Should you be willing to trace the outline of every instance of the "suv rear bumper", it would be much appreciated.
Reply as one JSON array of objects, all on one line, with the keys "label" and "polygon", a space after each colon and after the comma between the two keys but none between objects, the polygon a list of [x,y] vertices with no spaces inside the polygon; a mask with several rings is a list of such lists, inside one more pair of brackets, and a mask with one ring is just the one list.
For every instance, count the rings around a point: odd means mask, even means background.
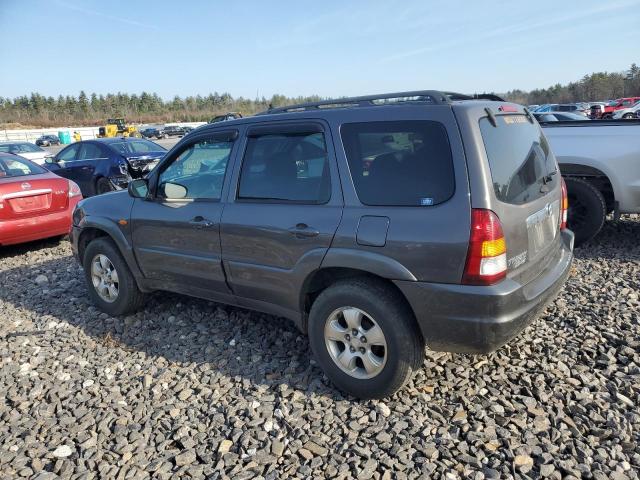
[{"label": "suv rear bumper", "polygon": [[486,287],[406,281],[394,281],[408,300],[415,314],[426,342],[431,350],[464,353],[486,353],[496,350],[518,334],[537,317],[540,312],[557,294],[568,278],[573,257],[573,233],[567,230],[561,232],[562,244],[557,256],[537,278],[526,285],[522,285],[508,278],[496,285]]}]

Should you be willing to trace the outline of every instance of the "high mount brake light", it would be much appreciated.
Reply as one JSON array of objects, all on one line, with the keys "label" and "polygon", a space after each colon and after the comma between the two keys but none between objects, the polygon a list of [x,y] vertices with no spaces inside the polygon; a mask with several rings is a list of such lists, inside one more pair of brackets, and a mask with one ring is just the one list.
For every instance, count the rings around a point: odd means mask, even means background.
[{"label": "high mount brake light", "polygon": [[493,285],[506,277],[507,269],[506,244],[500,220],[494,212],[484,209],[473,209],[471,217],[471,228],[468,253],[462,281],[463,284],[472,285]]},{"label": "high mount brake light", "polygon": [[502,112],[508,112],[513,113],[518,112],[518,108],[514,106],[510,105],[503,105],[499,107],[498,106],[498,110]]},{"label": "high mount brake light", "polygon": [[568,206],[569,206],[568,197],[567,187],[565,181],[561,177],[561,189],[562,193],[560,221],[560,229],[562,230],[567,228]]}]

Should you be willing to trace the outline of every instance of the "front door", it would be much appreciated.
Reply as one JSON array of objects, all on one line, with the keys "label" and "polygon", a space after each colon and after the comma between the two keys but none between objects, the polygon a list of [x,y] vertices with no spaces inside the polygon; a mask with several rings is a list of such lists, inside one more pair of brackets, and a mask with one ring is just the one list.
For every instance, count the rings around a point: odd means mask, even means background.
[{"label": "front door", "polygon": [[99,162],[108,159],[108,153],[103,150],[104,147],[92,142],[82,142],[80,146],[76,159],[70,166],[73,172],[74,180],[79,186],[84,196],[88,196],[97,194],[94,176],[95,171]]},{"label": "front door", "polygon": [[133,244],[135,254],[144,276],[159,288],[214,299],[220,299],[229,292],[221,262],[220,245],[220,222],[223,206],[221,200],[225,183],[225,177],[237,133],[227,132],[203,134],[192,139],[163,162],[154,178],[149,198],[135,200],[131,216]]},{"label": "front door", "polygon": [[276,307],[285,315],[294,315],[299,309],[299,290],[307,275],[318,268],[330,245],[340,220],[343,202],[337,178],[337,169],[329,133],[320,122],[280,123],[250,128],[246,133],[242,163],[235,173],[232,184],[237,186],[223,212],[221,236],[223,258],[230,285],[242,305],[276,312],[269,304]]},{"label": "front door", "polygon": [[54,158],[52,163],[47,163],[46,168],[60,176],[71,180],[77,183],[76,173],[73,166],[81,144],[72,144],[60,151]]}]

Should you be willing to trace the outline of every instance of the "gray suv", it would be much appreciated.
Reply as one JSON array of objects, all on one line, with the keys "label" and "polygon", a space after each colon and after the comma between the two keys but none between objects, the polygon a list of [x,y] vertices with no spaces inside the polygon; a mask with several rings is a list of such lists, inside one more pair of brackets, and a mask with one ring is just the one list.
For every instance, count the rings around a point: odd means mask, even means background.
[{"label": "gray suv", "polygon": [[307,335],[318,364],[339,389],[360,398],[381,398],[396,392],[423,363],[425,345],[434,350],[479,353],[495,350],[524,329],[563,286],[572,262],[573,235],[566,227],[566,195],[555,158],[537,122],[523,106],[432,90],[333,100],[273,109],[257,116],[206,125],[179,142],[147,177],[130,182],[129,189],[83,200],[74,212],[72,240],[75,255],[84,268],[91,298],[100,309],[114,316],[140,309],[148,292],[167,290],[290,318]]}]

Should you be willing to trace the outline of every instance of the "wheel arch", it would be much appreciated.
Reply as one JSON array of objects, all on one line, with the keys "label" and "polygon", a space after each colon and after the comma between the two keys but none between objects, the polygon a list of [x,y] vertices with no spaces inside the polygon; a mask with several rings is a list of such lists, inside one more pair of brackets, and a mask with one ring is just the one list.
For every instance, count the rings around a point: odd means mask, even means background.
[{"label": "wheel arch", "polygon": [[571,163],[563,163],[559,165],[563,177],[567,177],[580,178],[590,183],[601,192],[605,199],[607,207],[608,214],[615,209],[615,204],[616,200],[615,191],[612,183],[607,174],[598,168],[586,165]]},{"label": "wheel arch", "polygon": [[77,247],[78,251],[78,257],[81,263],[84,264],[84,254],[89,243],[97,238],[109,238],[116,246],[119,251],[137,283],[139,288],[143,290],[140,280],[143,276],[136,262],[133,250],[122,231],[109,223],[106,219],[90,218],[85,217],[81,232],[78,237]]},{"label": "wheel arch", "polygon": [[299,299],[302,316],[302,329],[305,334],[308,330],[308,316],[315,299],[326,289],[337,282],[350,279],[368,279],[376,282],[384,286],[395,293],[404,302],[416,321],[415,313],[408,300],[399,288],[389,279],[367,270],[349,267],[327,266],[329,267],[322,267],[312,272],[307,276],[302,285]]}]

